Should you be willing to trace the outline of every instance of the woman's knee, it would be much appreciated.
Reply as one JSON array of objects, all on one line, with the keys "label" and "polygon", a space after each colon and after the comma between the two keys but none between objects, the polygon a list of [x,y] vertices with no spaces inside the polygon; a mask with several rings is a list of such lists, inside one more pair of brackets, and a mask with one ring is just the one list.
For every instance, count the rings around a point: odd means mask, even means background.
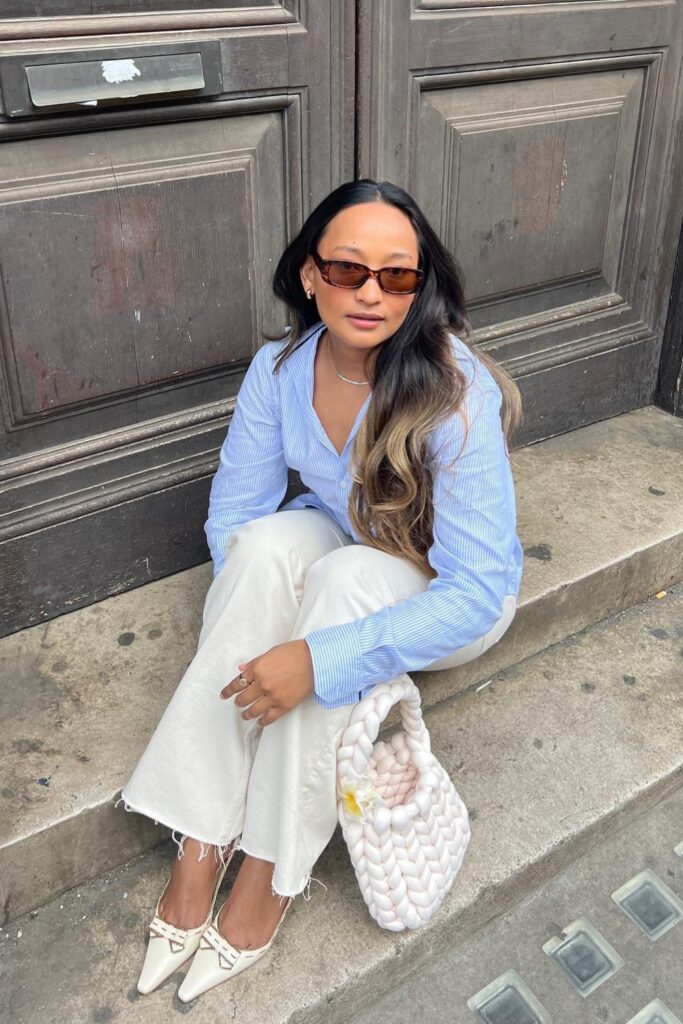
[{"label": "woman's knee", "polygon": [[512,623],[516,614],[517,606],[517,601],[515,595],[509,594],[504,598],[502,615],[499,619],[484,637],[483,649],[482,653],[487,650],[495,644],[505,635]]},{"label": "woman's knee", "polygon": [[333,531],[326,529],[326,524],[315,517],[317,510],[305,509],[301,510],[282,510],[249,520],[239,525],[231,534],[226,547],[226,558],[235,551],[246,552],[250,558],[267,553],[297,549],[315,548],[323,536],[328,545],[320,550],[326,550],[329,545],[334,542]]},{"label": "woman's knee", "polygon": [[304,576],[311,564],[332,550],[354,542],[326,513],[316,509],[295,509],[279,511],[249,520],[236,528],[230,536],[225,549],[225,559],[220,576],[232,576],[235,570],[258,574],[260,565],[269,571],[278,564],[283,564],[295,577]]},{"label": "woman's knee", "polygon": [[306,576],[306,589],[322,590],[329,587],[338,593],[359,589],[365,592],[379,591],[393,602],[405,599],[426,589],[428,582],[427,578],[405,559],[364,544],[357,543],[328,552],[311,565]]},{"label": "woman's knee", "polygon": [[506,595],[501,616],[491,629],[484,635],[425,667],[424,671],[435,671],[455,668],[479,657],[496,644],[504,635],[511,625],[516,613],[517,603],[514,595]]},{"label": "woman's knee", "polygon": [[226,554],[238,545],[242,546],[252,546],[258,549],[265,545],[271,546],[287,535],[285,513],[276,512],[246,521],[234,529],[227,543]]}]

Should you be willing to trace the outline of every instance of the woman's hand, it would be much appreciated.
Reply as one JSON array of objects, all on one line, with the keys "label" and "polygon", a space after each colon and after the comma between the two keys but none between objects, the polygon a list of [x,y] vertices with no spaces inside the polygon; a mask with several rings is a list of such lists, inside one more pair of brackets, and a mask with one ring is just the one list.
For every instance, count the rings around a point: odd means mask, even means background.
[{"label": "woman's hand", "polygon": [[227,699],[237,694],[235,704],[248,709],[241,714],[244,719],[258,718],[261,726],[271,724],[314,692],[314,677],[312,660],[309,647],[303,638],[273,647],[264,654],[238,666],[242,675],[250,681],[250,685],[242,689],[238,675],[220,692],[221,699]]}]

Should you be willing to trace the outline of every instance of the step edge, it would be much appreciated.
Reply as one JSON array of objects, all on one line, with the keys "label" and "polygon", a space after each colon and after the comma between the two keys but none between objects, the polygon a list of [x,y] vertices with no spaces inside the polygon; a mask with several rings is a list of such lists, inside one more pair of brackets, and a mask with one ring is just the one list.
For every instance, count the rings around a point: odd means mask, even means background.
[{"label": "step edge", "polygon": [[[437,919],[422,929],[403,933],[407,939],[398,950],[394,947],[368,967],[367,971],[320,995],[316,1002],[300,1008],[280,1020],[276,1024],[353,1024],[353,1018],[381,1000],[389,991],[395,979],[403,981],[420,968],[423,961],[460,945],[474,932],[513,907],[527,895],[531,887],[537,887],[566,868],[603,841],[608,839],[683,785],[683,759],[677,766],[653,781],[625,802],[594,819],[579,832],[568,837],[513,873],[497,881],[492,887],[479,889],[467,904],[448,913],[446,908],[441,908]],[[447,941],[456,926],[459,930],[458,941],[453,943]],[[594,842],[599,832],[599,842]]]}]

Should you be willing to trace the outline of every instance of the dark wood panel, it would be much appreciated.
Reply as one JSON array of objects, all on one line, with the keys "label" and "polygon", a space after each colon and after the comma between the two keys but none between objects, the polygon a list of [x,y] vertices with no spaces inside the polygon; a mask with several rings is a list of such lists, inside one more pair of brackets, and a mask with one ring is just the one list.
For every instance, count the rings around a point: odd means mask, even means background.
[{"label": "dark wood panel", "polygon": [[629,190],[639,157],[638,123],[646,79],[642,67],[579,74],[579,63],[561,75],[549,64],[546,75],[512,80],[457,82],[447,76],[420,76],[418,131],[412,173],[419,202],[464,269],[470,308],[482,319],[502,321],[501,301],[505,301],[505,315],[511,320],[527,314],[532,296],[534,312],[554,311],[557,289],[562,286],[561,305],[569,303],[590,280],[592,295],[618,293],[622,249],[637,208],[629,204]]},{"label": "dark wood panel", "polygon": [[[116,505],[94,514],[70,519],[45,529],[0,544],[0,578],[3,582],[3,598],[0,604],[0,635],[4,635],[206,561],[209,557],[203,527],[207,512],[210,476],[205,476]],[[292,474],[283,504],[303,489],[297,474]]]},{"label": "dark wood panel", "polygon": [[[0,171],[0,268],[5,299],[3,349],[10,399],[10,428],[54,415],[104,399],[140,391],[248,361],[257,346],[260,326],[269,333],[284,324],[268,288],[264,265],[273,265],[285,241],[282,116],[259,113],[238,118],[190,122],[179,129],[170,125],[148,126],[133,130],[7,143]],[[136,407],[129,405],[129,419],[138,418]],[[44,443],[38,429],[33,443]]]},{"label": "dark wood panel", "polygon": [[246,254],[251,250],[246,168],[237,166],[218,174],[147,183],[118,191],[114,183],[108,191],[10,205],[0,220],[0,246],[12,259],[3,261],[2,272],[21,402],[21,418],[137,388],[224,364],[227,360],[247,357],[253,352],[251,295]]},{"label": "dark wood panel", "polygon": [[178,416],[165,417],[94,437],[75,446],[59,446],[0,464],[0,542],[40,530],[72,518],[77,518],[207,474],[215,464],[216,454],[224,439],[236,400],[230,399]]},{"label": "dark wood panel", "polygon": [[522,392],[525,419],[514,441],[514,447],[533,442],[540,436],[547,437],[557,435],[652,403],[656,384],[656,354],[660,348],[653,338],[623,345],[585,357],[561,362],[515,378]]}]

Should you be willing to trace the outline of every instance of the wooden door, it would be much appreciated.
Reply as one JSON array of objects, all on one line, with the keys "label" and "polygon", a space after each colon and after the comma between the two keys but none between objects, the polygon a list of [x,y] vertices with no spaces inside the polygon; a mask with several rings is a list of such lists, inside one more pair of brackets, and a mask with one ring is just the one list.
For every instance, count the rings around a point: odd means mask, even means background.
[{"label": "wooden door", "polygon": [[[681,0],[623,0],[517,4],[471,0],[239,0],[188,5],[176,0],[4,0],[0,20],[0,399],[0,632],[8,632],[203,561],[208,556],[203,531],[209,483],[244,371],[264,332],[276,331],[285,321],[270,291],[270,269],[310,209],[339,182],[366,175],[399,183],[413,193],[462,266],[476,341],[507,365],[523,389],[526,419],[517,444],[554,434],[652,402],[683,207],[682,94],[678,79],[682,49]],[[160,82],[144,95],[85,94],[78,68],[128,59],[157,62]]]},{"label": "wooden door", "polygon": [[[353,176],[354,10],[346,0],[182,3],[162,0],[4,0],[0,20],[0,67],[4,104],[0,118],[0,489],[0,624],[5,633],[206,560],[208,556],[203,531],[209,484],[242,377],[265,332],[280,330],[286,321],[272,294],[270,276],[278,257],[311,208],[339,183]],[[138,96],[116,70],[90,94],[82,92],[83,73],[106,61],[121,62],[147,84]],[[158,79],[139,73],[143,60],[154,62]]]},{"label": "wooden door", "polygon": [[506,365],[523,389],[526,419],[517,443],[530,442],[653,402],[664,324],[683,209],[682,86],[680,76],[683,29],[682,4],[673,0],[630,0],[515,4],[499,0],[359,0],[359,175],[390,179],[411,191],[462,267],[476,342]]}]

